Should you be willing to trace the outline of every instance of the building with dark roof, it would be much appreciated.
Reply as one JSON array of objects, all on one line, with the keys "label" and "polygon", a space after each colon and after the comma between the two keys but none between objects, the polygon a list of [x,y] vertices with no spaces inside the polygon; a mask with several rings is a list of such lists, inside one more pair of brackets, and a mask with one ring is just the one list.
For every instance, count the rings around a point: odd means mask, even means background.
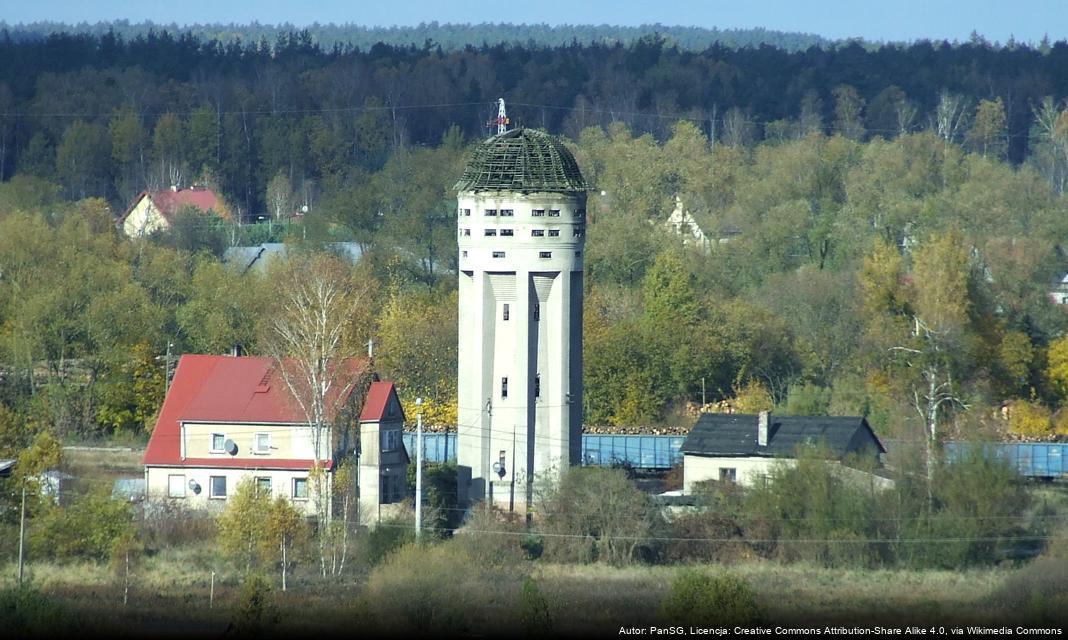
[{"label": "building with dark roof", "polygon": [[877,466],[886,450],[864,417],[784,416],[763,412],[759,414],[702,414],[681,447],[684,460],[684,491],[691,492],[694,483],[707,480],[728,481],[750,486],[766,476],[773,462],[794,460],[799,449],[806,446],[817,446],[828,452],[832,459],[841,462],[853,456],[869,456]]}]

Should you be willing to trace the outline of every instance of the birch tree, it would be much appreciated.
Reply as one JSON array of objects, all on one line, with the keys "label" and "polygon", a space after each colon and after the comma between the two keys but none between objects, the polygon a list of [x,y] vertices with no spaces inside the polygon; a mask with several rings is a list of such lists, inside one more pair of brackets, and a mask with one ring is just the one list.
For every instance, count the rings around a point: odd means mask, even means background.
[{"label": "birch tree", "polygon": [[293,258],[272,273],[271,280],[280,284],[277,303],[268,316],[265,342],[273,358],[279,375],[306,421],[311,434],[315,458],[309,479],[316,516],[316,529],[322,577],[327,575],[327,540],[331,508],[331,476],[328,471],[333,455],[331,436],[333,422],[363,379],[356,358],[360,349],[352,338],[358,307],[365,302],[367,287],[352,278],[348,266],[337,258],[322,255]]}]

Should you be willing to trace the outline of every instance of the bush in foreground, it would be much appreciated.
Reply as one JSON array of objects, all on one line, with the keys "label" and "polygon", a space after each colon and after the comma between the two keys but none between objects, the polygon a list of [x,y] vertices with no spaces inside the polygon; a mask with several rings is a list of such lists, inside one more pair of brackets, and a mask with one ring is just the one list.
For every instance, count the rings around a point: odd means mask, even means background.
[{"label": "bush in foreground", "polygon": [[689,624],[707,627],[718,626],[750,626],[761,620],[761,613],[753,590],[745,580],[732,574],[707,575],[693,570],[683,571],[673,582],[669,594],[663,604],[663,616],[669,624]]}]

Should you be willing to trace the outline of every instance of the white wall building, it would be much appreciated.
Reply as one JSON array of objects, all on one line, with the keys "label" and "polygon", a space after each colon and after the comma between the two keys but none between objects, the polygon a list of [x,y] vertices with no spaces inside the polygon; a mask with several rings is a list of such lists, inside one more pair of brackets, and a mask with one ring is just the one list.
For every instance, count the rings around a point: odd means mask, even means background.
[{"label": "white wall building", "polygon": [[471,500],[490,499],[503,506],[527,504],[531,483],[544,474],[561,470],[581,459],[583,256],[586,212],[586,184],[572,155],[556,138],[538,130],[518,129],[493,136],[478,147],[456,188],[458,192],[459,299],[458,460],[461,470],[461,493]]}]

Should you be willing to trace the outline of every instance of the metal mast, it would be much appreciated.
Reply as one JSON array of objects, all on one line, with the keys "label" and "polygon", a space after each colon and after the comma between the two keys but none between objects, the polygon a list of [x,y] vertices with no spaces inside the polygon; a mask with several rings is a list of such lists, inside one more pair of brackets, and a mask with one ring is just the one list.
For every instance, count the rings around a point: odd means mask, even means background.
[{"label": "metal mast", "polygon": [[498,98],[498,115],[496,120],[497,128],[497,133],[498,135],[506,132],[509,121],[506,114],[505,102],[502,98]]}]

